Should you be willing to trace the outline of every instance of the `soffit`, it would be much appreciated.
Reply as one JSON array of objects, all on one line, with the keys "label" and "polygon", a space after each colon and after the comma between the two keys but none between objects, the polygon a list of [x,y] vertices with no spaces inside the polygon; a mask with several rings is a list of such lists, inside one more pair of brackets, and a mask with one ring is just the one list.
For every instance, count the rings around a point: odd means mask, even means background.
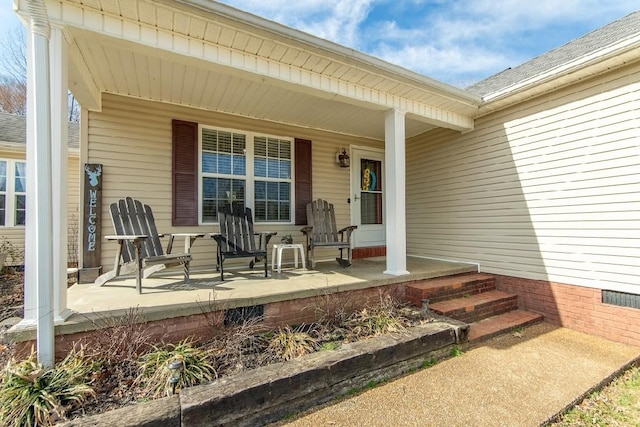
[{"label": "soffit", "polygon": [[[381,111],[397,107],[408,112],[407,135],[411,136],[441,125],[467,131],[472,125],[471,116],[477,112],[480,98],[457,89],[354,51],[224,6],[233,12],[231,17],[179,2],[118,0],[68,0],[47,3],[52,21],[65,26],[74,51],[72,57],[82,65],[70,67],[71,87],[83,78],[79,74],[89,70],[97,90],[249,116],[377,138],[384,136]],[[218,56],[224,49],[227,56],[219,63],[205,56],[214,51]],[[203,54],[198,58],[193,53],[195,45]],[[224,96],[220,98],[220,85],[224,85]],[[243,15],[240,21],[233,13]]]}]

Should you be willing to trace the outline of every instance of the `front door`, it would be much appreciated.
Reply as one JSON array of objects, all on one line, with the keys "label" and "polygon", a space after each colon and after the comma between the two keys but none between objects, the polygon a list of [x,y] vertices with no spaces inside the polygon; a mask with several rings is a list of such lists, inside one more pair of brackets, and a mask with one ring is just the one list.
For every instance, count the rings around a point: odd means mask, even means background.
[{"label": "front door", "polygon": [[385,246],[384,205],[384,182],[383,169],[384,150],[354,148],[352,166],[352,222],[359,227],[354,234],[354,241],[355,247]]}]

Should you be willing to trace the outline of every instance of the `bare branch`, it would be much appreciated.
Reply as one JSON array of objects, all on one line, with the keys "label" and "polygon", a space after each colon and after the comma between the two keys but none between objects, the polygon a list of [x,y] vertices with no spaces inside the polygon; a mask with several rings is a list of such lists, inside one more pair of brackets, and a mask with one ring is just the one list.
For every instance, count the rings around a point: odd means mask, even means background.
[{"label": "bare branch", "polygon": [[0,77],[0,112],[19,115],[26,115],[26,83],[24,82],[16,81],[7,77]]},{"label": "bare branch", "polygon": [[11,30],[7,31],[5,37],[0,39],[0,49],[3,53],[0,59],[4,65],[7,75],[17,82],[26,83],[27,67],[26,36],[24,27],[18,26]]}]

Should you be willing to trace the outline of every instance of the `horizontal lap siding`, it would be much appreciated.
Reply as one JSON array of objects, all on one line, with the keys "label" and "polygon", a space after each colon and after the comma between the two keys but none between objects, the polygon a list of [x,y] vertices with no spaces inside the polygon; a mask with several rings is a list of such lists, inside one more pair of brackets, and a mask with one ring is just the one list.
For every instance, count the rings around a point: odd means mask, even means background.
[{"label": "horizontal lap siding", "polygon": [[482,271],[533,279],[638,292],[640,283],[640,175],[640,74],[638,66],[632,66],[494,114],[478,119],[474,131],[461,135],[451,131],[437,130],[410,140],[407,146],[408,253],[480,263]]},{"label": "horizontal lap siding", "polygon": [[[68,190],[67,204],[68,212],[68,228],[69,254],[69,261],[77,261],[77,226],[79,202],[79,160],[77,152],[70,153],[68,160],[68,172],[67,176]],[[0,227],[0,241],[7,241],[16,249],[23,253],[25,244],[25,229],[22,225],[18,227]],[[0,158],[22,160],[26,160],[26,152],[0,152]],[[24,262],[24,259],[14,261],[20,263]],[[12,260],[7,261],[11,264],[15,263]]]},{"label": "horizontal lap siding", "polygon": [[[107,208],[110,203],[127,196],[138,198],[152,207],[159,231],[165,233],[195,231],[206,233],[217,231],[217,225],[178,227],[171,227],[171,120],[176,119],[210,125],[287,137],[308,139],[312,141],[313,169],[312,174],[313,197],[326,199],[335,204],[338,227],[350,224],[350,214],[348,202],[350,184],[349,168],[340,168],[335,161],[335,155],[339,148],[353,145],[382,147],[382,142],[330,133],[318,130],[292,127],[277,123],[256,120],[167,104],[156,103],[105,94],[103,98],[103,111],[89,113],[89,137],[88,153],[89,163],[103,163],[103,235],[113,234],[113,230]],[[192,251],[194,268],[215,267],[215,244],[211,238],[197,240]],[[272,224],[264,225],[256,223],[256,231],[277,231],[278,235],[271,241],[277,243],[283,234],[292,234],[296,243],[302,243],[301,226]],[[104,242],[102,252],[102,265],[111,267],[115,254],[115,244]],[[318,251],[319,259],[336,255],[328,251]],[[284,263],[293,260],[293,253],[286,250]],[[177,242],[177,249],[182,247],[182,242]]]}]

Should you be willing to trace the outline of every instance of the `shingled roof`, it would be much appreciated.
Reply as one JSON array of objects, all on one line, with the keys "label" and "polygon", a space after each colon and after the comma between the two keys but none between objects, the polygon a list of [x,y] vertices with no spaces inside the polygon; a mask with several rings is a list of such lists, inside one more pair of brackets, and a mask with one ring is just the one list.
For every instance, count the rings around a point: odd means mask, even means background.
[{"label": "shingled roof", "polygon": [[[0,147],[3,143],[18,144],[26,145],[26,116],[15,115],[4,113],[0,113]],[[78,123],[69,122],[68,127],[68,144],[69,148],[79,148],[79,127]]]},{"label": "shingled roof", "polygon": [[467,87],[466,90],[477,95],[484,97],[515,85],[526,80],[549,72],[554,69],[579,59],[599,50],[620,42],[630,37],[635,36],[640,32],[640,11],[637,11],[550,51],[520,65],[505,70],[486,79]]}]

